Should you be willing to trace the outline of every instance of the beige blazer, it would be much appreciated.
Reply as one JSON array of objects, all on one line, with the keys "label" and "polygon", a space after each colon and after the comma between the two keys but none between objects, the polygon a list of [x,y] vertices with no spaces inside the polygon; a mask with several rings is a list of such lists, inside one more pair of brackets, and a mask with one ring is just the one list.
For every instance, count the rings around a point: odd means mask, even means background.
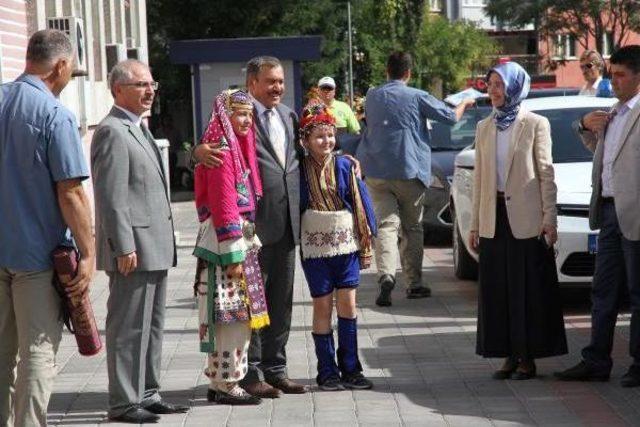
[{"label": "beige blazer", "polygon": [[[621,136],[623,140],[613,161],[612,172],[613,188],[615,199],[615,208],[620,229],[625,238],[636,241],[640,239],[640,119],[640,103],[639,101],[629,113],[629,115]],[[601,228],[600,208],[602,200],[601,195],[601,179],[603,166],[604,142],[604,131],[597,134],[587,131],[581,133],[582,140],[586,147],[594,152],[592,175],[592,193],[589,214],[590,228],[594,230]]]},{"label": "beige blazer", "polygon": [[[506,172],[505,198],[509,223],[514,237],[520,239],[535,237],[539,235],[543,224],[557,226],[556,198],[557,194],[552,159],[550,127],[549,122],[546,118],[521,108],[514,122],[507,158]],[[496,161],[496,127],[492,115],[479,122],[476,129],[472,225],[471,230],[478,231],[481,238],[493,238],[495,233],[497,180]]]}]

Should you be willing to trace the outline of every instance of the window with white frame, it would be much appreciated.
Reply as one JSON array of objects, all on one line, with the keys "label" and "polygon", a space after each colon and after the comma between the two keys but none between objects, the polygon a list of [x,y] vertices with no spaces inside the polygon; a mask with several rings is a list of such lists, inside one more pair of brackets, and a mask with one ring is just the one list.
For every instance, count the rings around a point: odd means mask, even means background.
[{"label": "window with white frame", "polygon": [[615,47],[613,32],[609,31],[606,31],[602,36],[602,56],[605,57],[609,57],[612,53]]},{"label": "window with white frame", "polygon": [[554,43],[554,58],[566,59],[575,58],[576,56],[576,37],[572,34],[560,34],[555,37]]},{"label": "window with white frame", "polygon": [[463,2],[463,6],[482,6],[486,5],[486,0],[464,0]]},{"label": "window with white frame", "polygon": [[429,0],[430,11],[433,12],[438,12],[442,11],[442,0]]}]

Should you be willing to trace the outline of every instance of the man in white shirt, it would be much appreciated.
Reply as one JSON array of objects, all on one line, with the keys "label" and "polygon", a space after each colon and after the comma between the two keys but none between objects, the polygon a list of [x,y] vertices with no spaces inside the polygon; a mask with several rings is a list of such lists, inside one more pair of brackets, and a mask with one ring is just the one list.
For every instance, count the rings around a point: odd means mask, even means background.
[{"label": "man in white shirt", "polygon": [[593,192],[590,205],[589,217],[590,229],[599,229],[595,270],[592,286],[591,343],[582,350],[582,361],[575,366],[555,375],[563,381],[608,381],[613,363],[611,356],[621,287],[626,285],[629,290],[631,314],[629,341],[629,352],[634,361],[620,381],[623,387],[640,387],[640,218],[638,214],[640,208],[640,115],[640,45],[629,45],[618,49],[611,57],[612,86],[619,101],[611,111],[594,111],[585,115],[580,121],[579,128],[582,140],[586,147],[594,152],[592,182]]},{"label": "man in white shirt", "polygon": [[599,83],[602,79],[602,75],[604,70],[604,62],[602,57],[596,50],[585,50],[580,58],[580,69],[585,80],[585,82],[578,95],[595,96],[596,94]]}]

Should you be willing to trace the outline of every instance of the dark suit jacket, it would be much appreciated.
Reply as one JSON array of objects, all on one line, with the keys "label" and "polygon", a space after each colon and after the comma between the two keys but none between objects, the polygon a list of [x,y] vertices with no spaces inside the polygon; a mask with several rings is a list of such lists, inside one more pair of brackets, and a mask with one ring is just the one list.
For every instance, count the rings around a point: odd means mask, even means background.
[{"label": "dark suit jacket", "polygon": [[285,236],[285,232],[289,227],[297,244],[299,237],[300,218],[299,205],[300,196],[299,177],[299,168],[300,148],[298,134],[298,121],[296,113],[285,105],[279,104],[276,108],[285,125],[287,138],[286,165],[282,166],[278,159],[268,135],[267,128],[255,107],[255,121],[258,159],[263,185],[263,196],[259,202],[256,217],[256,232],[263,245],[275,244]]},{"label": "dark suit jacket", "polygon": [[91,162],[94,190],[96,222],[95,226],[97,257],[97,266],[98,270],[117,271],[116,257],[136,250],[138,265],[136,271],[165,270],[176,264],[176,255],[171,208],[165,185],[165,175],[162,165],[159,161],[159,152],[157,146],[146,138],[141,128],[132,122],[123,111],[113,107],[109,114],[99,124],[93,136],[91,147]]}]

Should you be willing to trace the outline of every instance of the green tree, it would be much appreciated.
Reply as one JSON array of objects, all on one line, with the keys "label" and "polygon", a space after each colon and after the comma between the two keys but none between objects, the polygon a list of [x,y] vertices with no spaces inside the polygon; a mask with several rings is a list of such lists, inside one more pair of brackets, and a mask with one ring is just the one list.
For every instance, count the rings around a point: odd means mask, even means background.
[{"label": "green tree", "polygon": [[449,93],[458,90],[464,86],[466,78],[479,71],[483,72],[490,66],[497,51],[497,47],[484,31],[477,28],[475,24],[462,21],[450,22],[439,16],[425,15],[415,49],[415,59],[416,63],[414,74],[418,85],[425,88],[432,87],[441,81],[443,93]]},{"label": "green tree", "polygon": [[[517,28],[530,24],[535,24],[540,36],[546,38],[559,33],[569,33],[574,35],[579,43],[585,48],[595,48],[599,51],[603,51],[604,32],[613,32],[614,46],[622,46],[628,38],[630,32],[640,30],[640,0],[634,0],[488,0],[486,8],[487,13],[492,17]],[[590,46],[590,38],[595,39],[595,46]]]}]

